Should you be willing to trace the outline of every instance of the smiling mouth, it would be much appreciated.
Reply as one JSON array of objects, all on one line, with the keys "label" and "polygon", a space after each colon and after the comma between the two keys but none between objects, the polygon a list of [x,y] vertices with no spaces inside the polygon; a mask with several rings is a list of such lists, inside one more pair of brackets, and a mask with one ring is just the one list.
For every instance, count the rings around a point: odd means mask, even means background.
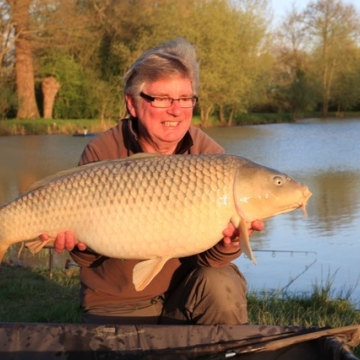
[{"label": "smiling mouth", "polygon": [[167,121],[163,122],[163,126],[164,125],[168,127],[176,127],[179,123],[179,121],[174,122],[170,121]]}]

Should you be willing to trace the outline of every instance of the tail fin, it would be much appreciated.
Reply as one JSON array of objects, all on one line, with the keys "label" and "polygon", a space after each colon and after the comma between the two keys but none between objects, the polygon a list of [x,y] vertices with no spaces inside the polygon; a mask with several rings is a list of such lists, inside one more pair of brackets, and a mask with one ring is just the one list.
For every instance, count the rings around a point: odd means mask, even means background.
[{"label": "tail fin", "polygon": [[47,239],[49,240],[43,241],[39,239],[31,241],[29,241],[25,243],[25,247],[29,249],[32,254],[36,254],[38,252],[45,246],[54,246],[54,239],[52,238]]}]

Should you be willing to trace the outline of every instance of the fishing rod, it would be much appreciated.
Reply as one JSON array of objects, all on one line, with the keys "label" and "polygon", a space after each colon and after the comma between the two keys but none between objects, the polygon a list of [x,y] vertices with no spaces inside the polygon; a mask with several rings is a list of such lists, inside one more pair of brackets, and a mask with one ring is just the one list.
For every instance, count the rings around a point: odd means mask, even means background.
[{"label": "fishing rod", "polygon": [[266,252],[275,254],[278,253],[282,253],[299,254],[306,254],[304,255],[312,254],[317,255],[317,252],[313,251],[307,251],[287,250],[275,250],[269,249],[254,249],[251,251],[256,252]]}]

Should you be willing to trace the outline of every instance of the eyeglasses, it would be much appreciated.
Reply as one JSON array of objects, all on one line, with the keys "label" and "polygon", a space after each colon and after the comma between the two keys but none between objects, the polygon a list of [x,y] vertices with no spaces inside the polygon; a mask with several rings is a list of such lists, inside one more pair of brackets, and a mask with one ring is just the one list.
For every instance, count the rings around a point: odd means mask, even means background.
[{"label": "eyeglasses", "polygon": [[153,107],[160,108],[170,108],[174,101],[178,101],[181,108],[190,108],[195,106],[198,100],[197,96],[190,97],[186,97],[175,99],[170,97],[166,97],[156,96],[154,97],[146,94],[142,92],[140,92],[140,96],[144,99],[150,102]]}]

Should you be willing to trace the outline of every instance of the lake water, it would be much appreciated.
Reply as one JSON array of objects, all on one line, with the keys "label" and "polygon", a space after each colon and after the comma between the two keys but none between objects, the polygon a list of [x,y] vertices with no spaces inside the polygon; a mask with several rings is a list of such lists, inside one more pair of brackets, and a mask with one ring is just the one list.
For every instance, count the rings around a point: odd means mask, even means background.
[{"label": "lake water", "polygon": [[[306,219],[300,210],[278,216],[265,222],[265,230],[252,236],[251,240],[257,261],[256,267],[244,255],[236,261],[248,280],[250,290],[296,292],[311,292],[314,286],[324,286],[331,282],[334,297],[347,295],[360,308],[360,241],[357,229],[360,217],[360,119],[323,120],[310,119],[291,124],[280,124],[208,129],[207,133],[224,146],[228,152],[246,157],[261,164],[280,170],[308,185],[313,194],[307,208],[308,215]],[[0,137],[0,204],[10,200],[26,190],[29,185],[36,180],[60,170],[75,166],[84,147],[91,138],[59,135],[27,136]],[[56,266],[64,266],[64,257],[55,254]],[[34,258],[22,253],[22,261],[29,262]],[[34,261],[40,261],[38,256]],[[12,253],[12,260],[16,261]]]}]

